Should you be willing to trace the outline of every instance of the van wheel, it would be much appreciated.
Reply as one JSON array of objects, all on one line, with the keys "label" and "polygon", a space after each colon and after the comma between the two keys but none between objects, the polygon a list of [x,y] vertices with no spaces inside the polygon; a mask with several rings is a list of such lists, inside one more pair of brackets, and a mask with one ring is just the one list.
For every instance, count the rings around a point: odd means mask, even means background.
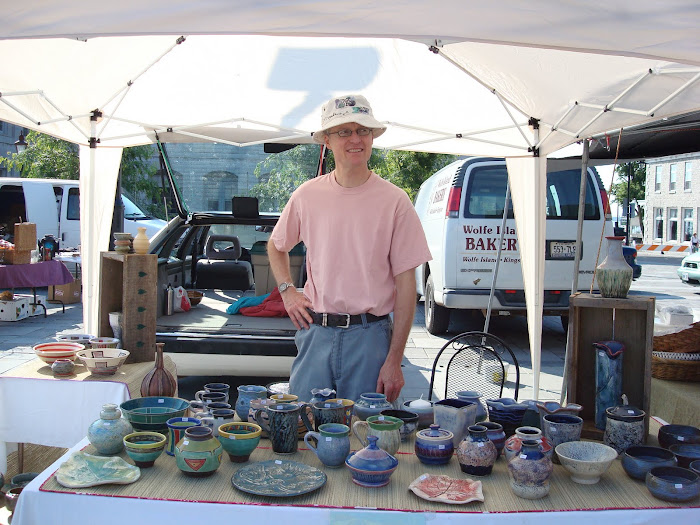
[{"label": "van wheel", "polygon": [[440,335],[447,331],[449,325],[450,313],[448,309],[435,303],[434,294],[434,286],[432,276],[429,276],[426,284],[425,293],[425,313],[426,327],[429,333],[435,335]]}]

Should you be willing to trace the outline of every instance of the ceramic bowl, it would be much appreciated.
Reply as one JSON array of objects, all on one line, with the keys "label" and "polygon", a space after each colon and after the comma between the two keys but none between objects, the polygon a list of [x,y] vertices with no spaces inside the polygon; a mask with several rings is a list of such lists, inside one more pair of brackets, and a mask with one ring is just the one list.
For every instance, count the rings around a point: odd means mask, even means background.
[{"label": "ceramic bowl", "polygon": [[600,478],[608,469],[612,463],[618,456],[617,451],[611,447],[597,442],[578,441],[564,442],[557,446],[555,450],[559,458],[560,462],[571,474],[572,481],[581,484],[594,484],[598,482]]},{"label": "ceramic bowl", "polygon": [[8,509],[12,514],[14,511],[18,500],[24,487],[11,487],[5,495],[5,503]]},{"label": "ceramic bowl", "polygon": [[688,468],[691,462],[696,460],[700,460],[700,444],[674,444],[669,447],[669,449],[676,457],[679,467]]},{"label": "ceramic bowl", "polygon": [[195,290],[187,290],[187,294],[191,305],[194,306],[198,305],[201,301],[204,295],[201,291]]},{"label": "ceramic bowl", "polygon": [[57,334],[55,339],[59,342],[69,342],[83,344],[87,348],[90,339],[96,337],[96,336],[89,334]]},{"label": "ceramic bowl", "polygon": [[262,432],[262,428],[257,424],[242,422],[231,422],[223,424],[218,427],[218,438],[223,448],[228,454],[231,461],[237,463],[242,463],[248,461],[250,455],[259,444]]},{"label": "ceramic bowl", "polygon": [[659,466],[676,466],[677,463],[675,455],[670,451],[660,447],[646,446],[631,446],[624,451],[620,457],[623,468],[630,478],[645,480],[646,474],[650,469]]},{"label": "ceramic bowl", "polygon": [[692,471],[699,475],[700,475],[700,460],[695,460],[690,463],[689,468]]},{"label": "ceramic bowl", "polygon": [[419,400],[429,404],[424,406],[412,406],[411,404],[415,401],[420,401],[417,399],[410,399],[403,402],[401,409],[418,414],[419,417],[418,422],[418,428],[420,429],[427,428],[434,423],[434,403],[424,399]]},{"label": "ceramic bowl", "polygon": [[89,340],[89,347],[95,349],[103,349],[107,348],[116,349],[120,341],[118,338],[110,337],[96,337]]},{"label": "ceramic bowl", "polygon": [[289,382],[273,382],[266,385],[268,397],[274,394],[289,394]]},{"label": "ceramic bowl", "polygon": [[122,439],[128,456],[132,459],[137,467],[144,468],[152,467],[155,461],[161,454],[165,448],[167,441],[166,435],[156,432],[135,432],[127,435]]},{"label": "ceramic bowl", "polygon": [[682,502],[689,501],[696,498],[700,495],[700,476],[690,470],[679,467],[653,467],[646,475],[645,481],[647,487],[653,496],[664,501],[677,502]]},{"label": "ceramic bowl", "polygon": [[85,365],[92,374],[105,376],[110,375],[114,375],[117,371],[124,363],[130,354],[127,350],[112,348],[93,348],[91,349],[78,351],[76,355],[79,360],[85,364]]},{"label": "ceramic bowl", "polygon": [[660,428],[658,432],[658,440],[660,445],[664,448],[668,448],[672,445],[678,443],[700,444],[700,430],[696,427],[685,425],[673,425],[665,425]]},{"label": "ceramic bowl", "polygon": [[166,420],[177,417],[183,417],[185,412],[189,406],[189,401],[180,398],[166,397],[143,397],[129,400],[122,403],[120,407],[124,416],[132,425],[135,430],[145,431],[168,432]]},{"label": "ceramic bowl", "polygon": [[33,346],[33,349],[36,355],[44,362],[50,365],[57,359],[68,359],[75,360],[77,352],[86,348],[83,344],[68,342],[57,342],[55,343],[44,343]]},{"label": "ceramic bowl", "polygon": [[411,436],[417,430],[419,415],[414,412],[403,410],[387,409],[380,412],[380,415],[388,416],[400,419],[403,423],[399,430],[402,442],[408,441]]},{"label": "ceramic bowl", "polygon": [[29,484],[32,480],[38,476],[38,473],[32,472],[24,473],[18,474],[12,477],[10,481],[10,487],[14,488],[15,487],[24,487]]}]

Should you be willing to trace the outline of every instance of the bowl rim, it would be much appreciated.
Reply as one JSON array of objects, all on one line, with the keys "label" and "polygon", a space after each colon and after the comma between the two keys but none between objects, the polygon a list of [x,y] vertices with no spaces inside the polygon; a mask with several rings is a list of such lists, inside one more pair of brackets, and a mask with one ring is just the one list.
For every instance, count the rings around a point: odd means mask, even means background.
[{"label": "bowl rim", "polygon": [[[153,450],[166,446],[167,437],[161,433],[154,431],[135,431],[124,436],[123,441],[125,447],[129,448],[144,450],[154,449]],[[156,442],[148,443],[134,443],[128,440],[136,436],[153,436],[157,438]]]},{"label": "bowl rim", "polygon": [[[58,341],[52,342],[40,343],[32,347],[34,352],[64,352],[77,351],[85,349],[85,345],[80,343],[64,341]],[[54,346],[64,347],[60,349],[50,350],[44,350],[44,348],[48,348]]]},{"label": "bowl rim", "polygon": [[[132,411],[139,408],[146,408],[138,404],[138,403],[148,400],[157,399],[170,399],[174,401],[178,401],[183,404],[182,408],[176,408],[172,406],[167,406],[163,405],[163,407],[171,410],[171,412],[176,412],[182,410],[186,410],[189,406],[189,401],[182,398],[169,396],[147,396],[145,397],[133,398],[125,401],[120,404],[119,407],[122,411],[131,414]],[[137,404],[137,405],[132,408],[125,408],[124,405],[131,404]],[[157,414],[150,414],[153,415],[163,415],[166,413],[159,413]],[[170,416],[174,418],[179,416]],[[141,413],[136,415],[142,415]],[[158,406],[157,404],[153,406]]]},{"label": "bowl rim", "polygon": [[688,431],[688,433],[680,434],[684,436],[690,434],[700,437],[700,428],[691,425],[671,424],[660,426],[658,433],[662,433],[669,436],[677,436],[679,431]]},{"label": "bowl rim", "polygon": [[[555,447],[555,451],[560,460],[563,458],[568,461],[573,463],[602,464],[614,461],[618,456],[617,450],[605,444],[592,441],[583,441],[579,440],[577,441],[572,441],[561,443]],[[568,456],[564,453],[560,452],[560,447],[564,452],[568,448],[576,446],[572,444],[584,443],[607,453],[611,457],[594,460],[588,459],[579,459]]]},{"label": "bowl rim", "polygon": [[[685,458],[693,458],[700,461],[700,443],[674,443],[668,447],[668,450],[676,456],[679,456]],[[688,452],[697,452],[690,455],[688,455]],[[684,449],[687,449],[687,452],[684,452]]]},{"label": "bowl rim", "polygon": [[676,477],[684,477],[688,483],[698,483],[700,480],[700,475],[689,469],[677,466],[658,466],[650,469],[647,473],[647,478],[650,476],[671,484],[672,481],[667,479],[664,474]]},{"label": "bowl rim", "polygon": [[[131,354],[128,350],[116,348],[88,348],[76,352],[76,356],[81,359],[87,360],[100,359],[115,359],[124,357],[125,358]],[[125,352],[125,355],[104,356],[98,357],[84,355],[85,353],[94,351],[98,351],[102,352],[109,351],[121,352]]]},{"label": "bowl rim", "polygon": [[655,460],[663,461],[667,461],[675,458],[675,454],[668,449],[658,446],[660,447],[649,445],[634,445],[630,447],[623,451],[622,456],[626,456],[630,458],[636,460],[642,460],[639,457],[630,453],[630,450],[636,451],[637,450],[641,451],[646,450],[654,453],[658,453],[660,455],[653,456]]}]

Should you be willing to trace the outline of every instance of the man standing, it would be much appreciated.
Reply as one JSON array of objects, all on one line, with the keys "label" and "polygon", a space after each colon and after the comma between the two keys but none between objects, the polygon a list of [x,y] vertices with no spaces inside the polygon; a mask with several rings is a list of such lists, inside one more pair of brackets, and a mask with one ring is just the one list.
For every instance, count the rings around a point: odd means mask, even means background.
[{"label": "man standing", "polygon": [[[290,392],[308,401],[311,388],[333,387],[339,397],[355,400],[364,392],[383,392],[391,402],[397,398],[404,384],[401,362],[414,315],[416,291],[414,269],[431,258],[421,224],[406,193],[374,173],[368,167],[374,137],[380,136],[387,129],[376,120],[365,97],[357,95],[330,99],[322,108],[321,129],[314,134],[314,141],[325,145],[333,152],[336,166],[334,171],[306,182],[295,191],[284,209],[268,243],[270,263],[288,314],[298,330],[295,339],[299,353],[293,363],[290,380]],[[306,244],[307,281],[302,294],[292,284],[288,253],[300,240]],[[394,312],[393,324],[389,315]]]}]

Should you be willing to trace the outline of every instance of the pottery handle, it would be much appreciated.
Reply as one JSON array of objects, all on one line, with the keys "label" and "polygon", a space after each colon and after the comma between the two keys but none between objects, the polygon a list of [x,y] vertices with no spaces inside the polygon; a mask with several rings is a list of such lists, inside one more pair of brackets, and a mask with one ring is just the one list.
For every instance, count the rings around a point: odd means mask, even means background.
[{"label": "pottery handle", "polygon": [[203,390],[200,390],[195,393],[195,400],[202,402],[204,402],[201,397],[207,391]]},{"label": "pottery handle", "polygon": [[[368,442],[366,438],[367,434],[369,430],[368,422],[361,420],[354,422],[352,427],[353,433],[358,440],[359,440],[363,447],[368,447]],[[360,427],[364,427],[364,436],[359,435],[361,434]]]},{"label": "pottery handle", "polygon": [[310,404],[304,403],[299,403],[300,411],[300,416],[308,432],[314,431],[313,425],[309,419],[308,415],[311,408]]},{"label": "pottery handle", "polygon": [[206,426],[214,430],[214,427],[216,422],[215,418],[210,415],[205,416],[207,417],[202,417],[200,418],[201,424],[202,426]]},{"label": "pottery handle", "polygon": [[264,420],[262,416],[265,410],[261,409],[257,409],[254,413],[254,418],[258,425],[269,434],[271,433],[270,428],[267,421]]},{"label": "pottery handle", "polygon": [[312,445],[310,438],[314,438],[318,444],[321,437],[318,432],[308,431],[304,437],[304,441],[307,446],[312,452],[318,456],[317,446]]}]

